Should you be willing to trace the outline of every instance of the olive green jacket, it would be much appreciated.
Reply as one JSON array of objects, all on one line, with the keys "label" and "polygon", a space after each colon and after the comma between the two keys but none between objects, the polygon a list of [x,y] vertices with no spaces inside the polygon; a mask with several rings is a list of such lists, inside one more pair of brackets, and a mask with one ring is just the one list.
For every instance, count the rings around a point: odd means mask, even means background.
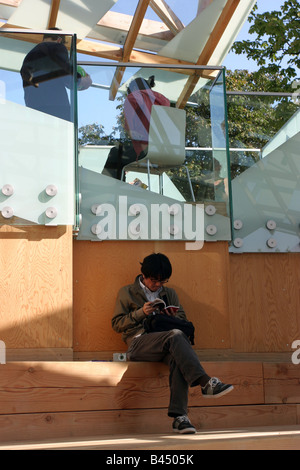
[{"label": "olive green jacket", "polygon": [[[122,339],[126,342],[128,338],[144,333],[143,321],[145,320],[146,316],[143,311],[143,304],[148,301],[142,288],[139,283],[139,276],[137,276],[134,283],[121,288],[118,294],[116,301],[114,313],[112,320],[112,328],[118,333],[122,333]],[[186,320],[186,315],[182,307],[179,302],[178,296],[173,288],[163,287],[159,295],[160,298],[167,297],[167,305],[175,305],[180,307],[176,314],[176,317]]]}]

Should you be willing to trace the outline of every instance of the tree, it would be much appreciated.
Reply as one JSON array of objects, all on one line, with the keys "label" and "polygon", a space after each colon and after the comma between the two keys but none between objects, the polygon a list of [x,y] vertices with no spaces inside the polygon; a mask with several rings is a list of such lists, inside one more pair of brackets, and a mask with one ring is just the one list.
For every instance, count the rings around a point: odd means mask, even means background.
[{"label": "tree", "polygon": [[257,13],[257,7],[256,5],[247,20],[252,24],[249,29],[249,33],[257,36],[252,40],[245,40],[235,42],[232,49],[238,54],[246,54],[248,59],[253,59],[259,67],[259,74],[266,74],[275,76],[279,74],[281,78],[281,82],[269,82],[265,91],[288,91],[293,92],[292,85],[296,78],[299,78],[300,64],[300,23],[299,0],[285,0],[279,10],[261,13]]},{"label": "tree", "polygon": [[[250,25],[249,32],[255,39],[235,42],[232,48],[237,54],[246,54],[247,58],[256,61],[259,70],[251,73],[245,70],[227,71],[227,91],[234,91],[238,90],[246,92],[280,92],[295,93],[295,86],[299,88],[297,79],[300,72],[300,23],[299,0],[285,0],[278,11],[272,11],[259,14],[255,5],[248,19]],[[242,143],[246,147],[253,147],[262,148],[279,130],[298,109],[299,102],[290,97],[270,96],[228,96],[228,117],[230,145],[236,147]],[[247,153],[247,160],[243,154],[231,156],[231,169],[233,177],[243,171],[249,163],[249,158],[255,159],[258,155]],[[243,169],[243,159],[246,163]]]},{"label": "tree", "polygon": [[[261,149],[280,129],[296,111],[298,107],[289,96],[267,95],[262,95],[258,93],[274,88],[279,90],[282,77],[280,73],[272,74],[259,71],[255,72],[250,72],[246,70],[229,71],[226,73],[227,92],[240,90],[243,94],[227,94],[228,125],[229,135],[229,146],[236,149],[243,147],[249,149],[257,148]],[[238,175],[258,160],[259,154],[253,151],[251,152],[236,151],[231,153],[231,170],[232,178]]]},{"label": "tree", "polygon": [[[227,92],[239,90],[246,93],[239,95],[232,95],[228,94],[227,99],[229,128],[230,146],[239,146],[238,142],[241,142],[243,146],[258,148],[263,147],[269,139],[279,131],[279,130],[296,111],[298,107],[289,96],[267,95],[254,94],[275,88],[279,88],[281,83],[281,74],[262,73],[260,70],[256,72],[250,72],[246,70],[229,71],[226,73]],[[255,93],[249,96],[247,92]]]}]

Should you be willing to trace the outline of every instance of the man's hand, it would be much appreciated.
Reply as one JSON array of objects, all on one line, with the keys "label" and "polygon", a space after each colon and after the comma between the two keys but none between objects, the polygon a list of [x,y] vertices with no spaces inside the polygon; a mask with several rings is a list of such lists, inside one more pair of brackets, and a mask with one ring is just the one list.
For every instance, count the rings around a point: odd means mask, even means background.
[{"label": "man's hand", "polygon": [[164,313],[169,316],[175,316],[177,309],[170,307],[166,307],[168,308],[163,309],[163,313]]},{"label": "man's hand", "polygon": [[143,311],[145,315],[148,315],[152,313],[155,309],[155,307],[153,307],[153,303],[151,302],[146,302],[143,307]]}]

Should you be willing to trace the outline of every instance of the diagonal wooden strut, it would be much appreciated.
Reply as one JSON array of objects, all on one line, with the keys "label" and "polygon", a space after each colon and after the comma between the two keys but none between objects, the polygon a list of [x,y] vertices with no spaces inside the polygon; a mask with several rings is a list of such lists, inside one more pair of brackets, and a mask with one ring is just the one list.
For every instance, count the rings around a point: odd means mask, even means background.
[{"label": "diagonal wooden strut", "polygon": [[[200,55],[196,64],[199,65],[207,65],[214,51],[231,19],[241,0],[228,0],[214,28],[207,41],[203,50]],[[184,108],[195,87],[198,82],[200,76],[198,73],[189,77],[175,106],[179,108]]]},{"label": "diagonal wooden strut", "polygon": [[[150,1],[151,0],[139,0],[136,10],[134,15],[126,38],[123,49],[123,56],[122,58],[123,62],[128,62],[143,20]],[[114,100],[122,79],[126,67],[117,67],[112,82],[110,89],[109,99]]]}]

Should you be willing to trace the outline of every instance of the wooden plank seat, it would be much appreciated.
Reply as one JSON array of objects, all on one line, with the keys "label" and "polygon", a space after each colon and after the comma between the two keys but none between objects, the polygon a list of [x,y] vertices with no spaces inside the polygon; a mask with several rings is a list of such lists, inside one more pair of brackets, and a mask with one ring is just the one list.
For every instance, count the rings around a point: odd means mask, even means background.
[{"label": "wooden plank seat", "polygon": [[[168,378],[168,368],[162,363],[100,362],[11,362],[1,365],[0,384],[0,442],[56,438],[153,433],[171,433],[171,419],[166,416],[169,397]],[[203,363],[208,373],[235,385],[234,391],[218,399],[204,399],[198,387],[190,389],[189,416],[198,430],[232,428],[239,426],[262,426],[297,425],[299,421],[299,407],[300,401],[299,378],[300,369],[294,364],[265,364],[261,362],[231,362],[207,362]],[[287,375],[289,379],[285,388]]]}]

